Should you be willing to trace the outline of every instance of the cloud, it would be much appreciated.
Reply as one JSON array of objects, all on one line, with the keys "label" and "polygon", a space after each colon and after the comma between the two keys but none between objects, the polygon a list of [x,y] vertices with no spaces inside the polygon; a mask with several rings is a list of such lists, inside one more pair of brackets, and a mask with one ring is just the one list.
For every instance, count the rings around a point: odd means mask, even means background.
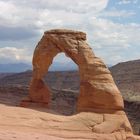
[{"label": "cloud", "polygon": [[40,2],[37,1],[39,0],[26,0],[22,1],[16,0],[0,0],[0,10],[1,8],[0,17],[0,30],[5,32],[4,34],[0,36],[2,40],[3,39],[15,39],[15,40],[33,37],[38,33],[39,34],[50,28],[67,27],[73,28],[75,25],[79,26],[78,22],[82,24],[83,20],[85,20],[85,15],[86,17],[88,13],[94,15],[101,11],[107,6],[108,0],[100,0],[102,1],[94,0],[86,0],[88,1],[82,0],[75,0],[74,2],[69,0],[61,0],[61,3],[57,0],[40,0]]},{"label": "cloud", "polygon": [[[139,40],[140,32],[140,24],[132,23],[118,23],[111,18],[126,18],[135,16],[135,12],[127,9],[122,10],[114,9],[107,8],[108,0],[77,0],[73,1],[67,0],[61,0],[61,2],[58,0],[25,0],[21,1],[17,0],[0,0],[0,10],[1,8],[0,17],[0,48],[0,58],[1,62],[20,61],[26,61],[31,62],[31,57],[33,49],[34,44],[38,42],[40,38],[44,31],[53,28],[67,28],[85,31],[88,35],[88,40],[98,56],[102,57],[107,63],[117,63],[118,61],[130,59],[128,55],[127,56],[125,52],[131,51],[135,51],[132,46],[139,47],[140,38]],[[123,4],[130,3],[130,2],[135,3],[138,1],[134,0],[120,0],[119,2]],[[131,58],[134,58],[135,56],[131,54]],[[58,61],[63,61],[60,57]]]},{"label": "cloud", "polygon": [[[58,0],[40,0],[38,3],[38,0],[26,0],[22,1],[16,0],[8,0],[8,2],[10,2],[14,4],[15,5],[22,7],[27,7],[27,8],[29,7],[33,9],[46,9],[58,11],[63,9],[64,11],[68,12],[73,11],[71,12],[84,13],[89,12],[89,10],[94,12],[98,12],[102,10],[107,6],[108,0],[85,0],[87,1],[83,0],[79,0],[81,1],[77,0],[73,1],[67,0],[61,0],[61,2]],[[4,3],[4,0],[3,1]]]},{"label": "cloud", "polygon": [[29,49],[25,48],[21,48],[23,49],[12,47],[2,47],[4,48],[0,48],[0,63],[2,64],[7,63],[11,63],[24,62],[28,63],[31,62],[32,53],[27,50]]},{"label": "cloud", "polygon": [[72,14],[70,17],[77,13],[80,17],[80,14],[85,14],[89,13],[89,11],[93,14],[97,13],[101,11],[107,6],[108,0],[100,0],[102,1],[94,0],[75,0],[74,2],[69,0],[61,0],[61,2],[60,2],[57,0],[40,0],[38,3],[38,0],[26,0],[22,1],[16,0],[8,0],[6,1],[0,1],[0,7],[1,11],[0,15],[0,19],[3,19],[1,23],[0,24],[9,23],[12,25],[10,26],[18,26],[22,24],[23,25],[28,25],[36,23],[40,18],[40,16],[43,17],[41,22],[47,21],[49,19],[44,19],[48,14],[52,13],[51,17],[56,18],[57,18],[57,15],[59,15],[59,17],[63,18],[62,12],[66,14],[63,15],[70,13],[69,15]]},{"label": "cloud", "polygon": [[[87,33],[89,33],[89,40],[91,45],[94,44],[93,49],[94,51],[95,49],[96,54],[105,60],[106,63],[110,63],[110,64],[119,62],[120,61],[126,61],[129,59],[130,55],[127,55],[132,51],[136,51],[139,47],[140,37],[139,39],[140,33],[140,24],[129,23],[127,24],[115,23],[112,21],[107,19],[99,18],[95,18],[95,17],[90,19],[90,24],[88,25],[89,29],[92,29],[92,31]],[[131,59],[135,59],[136,57],[135,55],[131,55]]]},{"label": "cloud", "polygon": [[[115,23],[112,21],[107,19],[99,18],[95,18],[95,17],[90,19],[90,28],[93,28],[93,34],[95,39],[100,39],[101,42],[106,44],[108,46],[113,48],[112,46],[113,44],[117,46],[120,45],[123,47],[127,46],[128,43],[131,47],[131,44],[136,45],[140,40],[139,35],[140,37],[140,24],[130,23],[127,24]],[[108,42],[105,42],[106,41]]]},{"label": "cloud", "polygon": [[32,29],[32,27],[29,31],[29,28],[23,27],[10,27],[0,26],[0,40],[4,40],[2,41],[9,40],[14,40],[12,41],[17,40],[23,40],[28,39],[34,37],[38,35],[37,31]]}]

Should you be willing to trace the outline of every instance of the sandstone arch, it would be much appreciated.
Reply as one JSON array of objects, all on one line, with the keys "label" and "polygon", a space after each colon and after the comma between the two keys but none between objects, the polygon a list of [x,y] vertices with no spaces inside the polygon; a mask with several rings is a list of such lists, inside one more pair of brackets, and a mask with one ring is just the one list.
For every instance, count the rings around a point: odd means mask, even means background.
[{"label": "sandstone arch", "polygon": [[33,59],[33,76],[30,87],[30,91],[29,98],[31,102],[36,102],[48,104],[49,100],[49,91],[47,85],[44,84],[43,80],[42,80],[45,74],[47,74],[49,66],[50,66],[53,60],[53,59],[58,53],[63,52],[69,57],[77,64],[79,68],[80,78],[80,94],[78,99],[77,108],[78,111],[100,111],[100,109],[105,111],[118,110],[122,110],[123,108],[123,101],[119,91],[114,82],[109,70],[100,58],[96,57],[92,51],[92,50],[86,42],[86,34],[82,32],[69,30],[64,30],[58,29],[56,30],[52,30],[45,32],[42,38],[39,42],[35,49]]}]

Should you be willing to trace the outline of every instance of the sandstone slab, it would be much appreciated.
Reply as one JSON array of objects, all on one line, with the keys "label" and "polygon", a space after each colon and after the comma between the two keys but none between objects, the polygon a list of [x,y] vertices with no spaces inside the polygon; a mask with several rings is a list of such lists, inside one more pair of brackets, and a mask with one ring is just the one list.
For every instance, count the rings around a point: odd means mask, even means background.
[{"label": "sandstone slab", "polygon": [[42,108],[31,109],[18,107],[13,107],[7,106],[0,104],[0,113],[1,111],[0,120],[0,139],[5,140],[26,140],[24,139],[31,140],[37,140],[35,139],[42,140],[77,140],[94,140],[92,139],[99,140],[140,140],[140,137],[132,135],[132,131],[124,112],[118,112],[118,114],[102,114],[90,112],[83,112],[70,116],[64,116],[57,114],[54,112],[50,110],[45,110]]}]

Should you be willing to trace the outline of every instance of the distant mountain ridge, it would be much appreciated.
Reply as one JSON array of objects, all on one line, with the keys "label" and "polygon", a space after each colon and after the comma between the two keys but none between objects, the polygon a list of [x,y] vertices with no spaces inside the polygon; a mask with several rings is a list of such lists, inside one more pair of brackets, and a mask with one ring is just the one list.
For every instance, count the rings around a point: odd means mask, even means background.
[{"label": "distant mountain ridge", "polygon": [[8,63],[10,64],[0,64],[0,73],[11,73],[15,72],[14,73],[18,72],[27,71],[25,70],[31,69],[31,65],[24,63],[12,63],[14,64]]},{"label": "distant mountain ridge", "polygon": [[119,63],[118,64],[111,67],[110,70],[116,83],[120,90],[123,95],[124,98],[128,100],[136,100],[134,101],[139,100],[140,102],[140,59],[138,60],[129,61],[125,62]]},{"label": "distant mountain ridge", "polygon": [[[117,85],[121,92],[123,96],[126,100],[138,100],[140,101],[140,60],[133,60],[135,61],[131,61],[119,63],[109,68]],[[61,89],[66,88],[73,87],[77,87],[78,90],[79,88],[79,76],[78,69],[76,70],[74,65],[70,65],[70,63],[68,67],[66,67],[67,66],[57,63],[50,68],[51,71],[53,71],[48,73],[46,78],[48,83],[49,84],[55,88]],[[11,84],[13,83],[29,85],[28,84],[32,76],[32,71],[24,71],[26,72],[18,73],[19,74],[13,73],[13,75],[9,74],[1,74],[0,76],[4,80],[0,81],[0,82],[5,84],[7,83]],[[63,69],[65,67],[67,68]],[[74,80],[75,78],[76,80],[76,81]],[[75,88],[74,88],[75,90],[77,89]],[[59,65],[58,67],[56,66]],[[71,69],[73,68],[74,70]]]},{"label": "distant mountain ridge", "polygon": [[[32,66],[28,64],[24,63],[10,63],[8,64],[0,64],[0,73],[14,73],[23,72],[29,70],[33,69],[32,68]],[[77,65],[73,62],[64,63],[58,62],[53,63],[50,67],[49,70],[50,71],[67,71],[76,70],[78,69]]]},{"label": "distant mountain ridge", "polygon": [[72,61],[70,62],[65,63],[57,62],[54,63],[50,66],[49,71],[72,71],[70,70],[74,71],[72,70],[78,70],[78,66],[73,62]]}]

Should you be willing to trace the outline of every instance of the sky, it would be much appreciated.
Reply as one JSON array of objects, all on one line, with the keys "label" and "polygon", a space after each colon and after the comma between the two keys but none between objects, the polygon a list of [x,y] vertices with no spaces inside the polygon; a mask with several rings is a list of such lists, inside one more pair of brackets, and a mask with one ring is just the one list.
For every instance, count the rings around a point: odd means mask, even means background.
[{"label": "sky", "polygon": [[[88,42],[91,47],[96,55],[104,60],[106,64],[110,64],[113,65],[117,63],[136,59],[140,59],[140,0],[73,0],[32,0],[0,0],[0,63],[17,63],[22,62],[31,63],[33,52],[36,45],[43,35],[44,31],[56,28],[65,28],[83,31],[87,33]],[[64,63],[68,63],[71,59],[62,59],[65,57],[62,55],[58,55],[55,60],[57,62]]]}]

